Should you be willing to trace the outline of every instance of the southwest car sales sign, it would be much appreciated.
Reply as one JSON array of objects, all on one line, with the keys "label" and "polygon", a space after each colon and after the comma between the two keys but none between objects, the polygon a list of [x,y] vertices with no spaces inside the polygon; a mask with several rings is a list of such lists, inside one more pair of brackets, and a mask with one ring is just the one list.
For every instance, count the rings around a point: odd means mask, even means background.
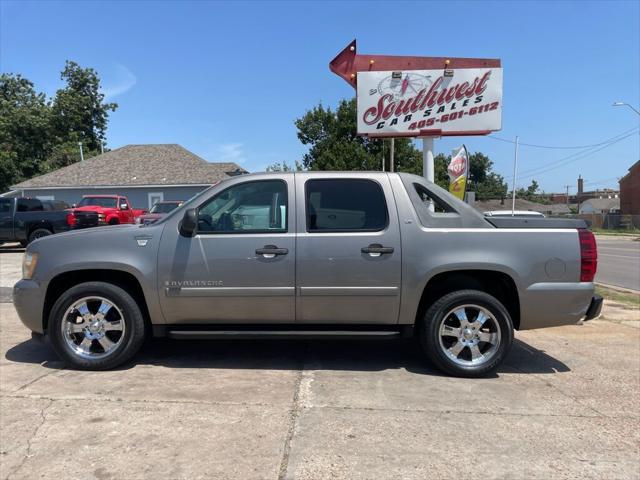
[{"label": "southwest car sales sign", "polygon": [[372,136],[434,136],[482,134],[501,129],[502,97],[502,68],[466,68],[450,70],[374,71],[357,73],[358,134]]}]

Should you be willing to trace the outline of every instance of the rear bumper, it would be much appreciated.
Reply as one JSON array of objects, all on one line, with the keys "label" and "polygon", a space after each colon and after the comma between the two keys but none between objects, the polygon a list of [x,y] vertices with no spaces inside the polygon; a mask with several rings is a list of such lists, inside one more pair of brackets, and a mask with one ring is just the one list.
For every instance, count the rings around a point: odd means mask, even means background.
[{"label": "rear bumper", "polygon": [[520,294],[520,307],[521,311],[520,330],[533,329],[575,324],[584,319],[594,302],[594,284],[590,282],[579,282],[569,283],[538,283],[531,285]]},{"label": "rear bumper", "polygon": [[585,320],[590,320],[598,317],[601,313],[603,302],[603,298],[599,295],[594,295],[588,308],[586,314]]}]

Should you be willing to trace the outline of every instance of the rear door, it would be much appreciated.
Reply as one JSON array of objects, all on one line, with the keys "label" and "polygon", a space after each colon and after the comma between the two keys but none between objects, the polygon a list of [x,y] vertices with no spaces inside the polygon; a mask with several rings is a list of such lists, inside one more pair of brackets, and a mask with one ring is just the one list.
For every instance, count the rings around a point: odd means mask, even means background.
[{"label": "rear door", "polygon": [[296,281],[297,289],[296,321],[306,323],[397,324],[400,299],[401,267],[401,244],[396,208],[388,177],[384,174],[365,174],[342,175],[296,173],[296,193],[299,207],[297,217],[298,232],[297,241]]},{"label": "rear door", "polygon": [[13,239],[13,200],[9,198],[0,198],[0,240],[6,240]]}]

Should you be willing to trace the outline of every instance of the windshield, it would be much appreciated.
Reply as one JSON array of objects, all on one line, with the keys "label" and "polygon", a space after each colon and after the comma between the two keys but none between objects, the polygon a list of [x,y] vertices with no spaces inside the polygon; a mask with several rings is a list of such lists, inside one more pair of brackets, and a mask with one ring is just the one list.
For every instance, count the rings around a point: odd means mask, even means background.
[{"label": "windshield", "polygon": [[180,204],[176,203],[157,203],[150,209],[149,213],[168,213],[175,209]]},{"label": "windshield", "polygon": [[97,206],[109,208],[116,208],[117,202],[117,198],[113,197],[84,197],[78,205],[79,207],[90,206]]}]

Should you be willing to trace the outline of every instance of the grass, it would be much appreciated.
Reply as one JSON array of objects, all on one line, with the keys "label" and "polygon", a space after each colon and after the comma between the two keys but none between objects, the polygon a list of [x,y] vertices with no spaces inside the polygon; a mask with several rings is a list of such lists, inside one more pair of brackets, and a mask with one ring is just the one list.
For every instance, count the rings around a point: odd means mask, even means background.
[{"label": "grass", "polygon": [[595,228],[591,229],[594,234],[613,235],[623,236],[636,235],[640,236],[640,229],[609,229]]},{"label": "grass", "polygon": [[600,286],[596,286],[596,293],[600,295],[604,298],[611,301],[621,304],[626,307],[633,309],[640,309],[640,295],[628,292],[619,291],[604,287]]}]

